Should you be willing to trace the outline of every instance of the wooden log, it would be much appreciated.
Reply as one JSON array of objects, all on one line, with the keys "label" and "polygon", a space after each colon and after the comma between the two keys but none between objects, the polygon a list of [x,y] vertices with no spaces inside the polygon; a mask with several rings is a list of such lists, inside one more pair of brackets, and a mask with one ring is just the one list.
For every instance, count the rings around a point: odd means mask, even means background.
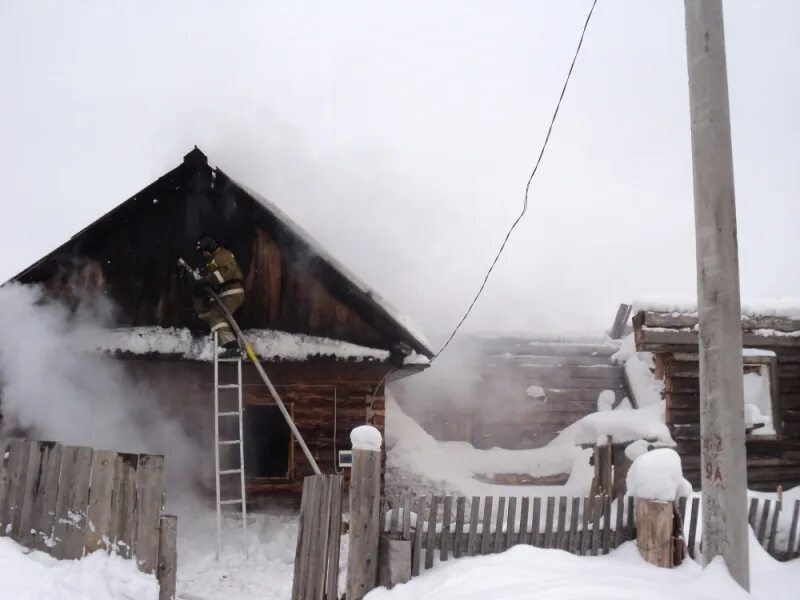
[{"label": "wooden log", "polygon": [[86,529],[85,550],[87,554],[99,549],[106,549],[110,543],[111,535],[112,497],[114,485],[114,472],[117,453],[109,450],[96,450],[93,455],[90,482],[90,489],[87,516],[88,520]]},{"label": "wooden log", "polygon": [[798,516],[800,516],[800,500],[795,500],[794,507],[787,545],[787,550],[785,556],[785,560],[791,560],[795,555],[794,553],[795,541],[797,534],[798,520]]},{"label": "wooden log", "polygon": [[591,498],[585,497],[583,500],[582,523],[580,546],[580,555],[585,556],[588,554],[590,545],[590,537],[589,522],[591,514]]},{"label": "wooden log", "polygon": [[138,464],[138,455],[126,453],[117,453],[114,464],[113,488],[111,506],[111,517],[109,527],[111,544],[114,551],[124,558],[132,557],[135,536],[136,494],[136,487]]},{"label": "wooden log", "polygon": [[673,503],[637,498],[636,506],[637,547],[641,556],[648,562],[656,566],[668,568],[673,567],[672,537],[673,527]]},{"label": "wooden log", "polygon": [[441,496],[433,496],[431,500],[428,522],[428,527],[425,554],[425,568],[429,569],[433,567],[435,549],[436,547],[436,534],[438,515],[438,506],[441,500]]},{"label": "wooden log", "polygon": [[145,573],[155,573],[158,565],[158,528],[160,516],[163,508],[163,479],[164,457],[160,455],[141,454],[138,459],[136,493],[136,518],[133,555],[140,570]]},{"label": "wooden log", "polygon": [[554,517],[555,497],[547,497],[546,502],[546,515],[545,519],[544,542],[543,547],[548,549],[553,548],[554,533],[553,529],[554,521]]},{"label": "wooden log", "polygon": [[579,550],[579,534],[578,527],[579,523],[580,501],[580,497],[573,497],[571,501],[570,520],[570,524],[567,550],[573,554],[578,554]]},{"label": "wooden log", "polygon": [[38,550],[48,552],[53,544],[53,532],[55,520],[63,446],[53,442],[42,442],[41,476],[39,486],[39,492],[36,496],[31,526],[37,533],[31,547]]},{"label": "wooden log", "polygon": [[541,498],[536,496],[533,500],[531,534],[531,545],[539,547],[542,547],[542,540],[540,534],[540,526],[541,520],[540,516],[541,504]]},{"label": "wooden log", "polygon": [[688,552],[691,558],[695,559],[695,546],[698,524],[699,498],[693,497],[691,501],[691,512],[689,526],[689,533],[687,545]]},{"label": "wooden log", "polygon": [[[342,528],[342,515],[343,475],[329,475],[330,487],[330,515],[327,556],[325,593],[327,598],[335,599],[338,595],[339,563]],[[406,519],[410,519],[408,504],[410,500],[407,496],[404,508]]]},{"label": "wooden log", "polygon": [[477,554],[477,546],[479,518],[480,504],[480,498],[473,496],[471,500],[470,511],[470,519],[468,532],[467,549],[467,556],[473,556]]},{"label": "wooden log", "polygon": [[440,561],[446,561],[449,557],[450,546],[451,526],[452,496],[449,495],[444,498],[443,505],[442,527],[440,549]]},{"label": "wooden log", "polygon": [[[159,600],[175,600],[176,596],[177,554],[177,517],[172,515],[163,515],[160,517],[159,534],[158,565],[157,575],[159,586]],[[113,472],[113,463],[109,471]]]},{"label": "wooden log", "polygon": [[463,554],[463,540],[466,498],[463,496],[458,496],[456,503],[456,514],[455,529],[453,549],[453,556],[456,558],[460,558]]},{"label": "wooden log", "polygon": [[493,547],[492,551],[495,553],[499,553],[505,550],[503,546],[504,538],[503,532],[506,498],[501,496],[498,501],[495,529],[493,540]]},{"label": "wooden log", "polygon": [[64,446],[62,453],[62,461],[56,510],[56,520],[54,530],[55,544],[52,555],[59,559],[77,559],[83,556],[86,525],[86,515],[88,503],[91,465],[93,450],[87,447]]},{"label": "wooden log", "polygon": [[510,497],[509,500],[507,517],[506,522],[506,529],[505,533],[506,537],[504,545],[506,550],[510,548],[515,544],[516,537],[515,534],[515,525],[517,497]]},{"label": "wooden log", "polygon": [[380,523],[381,451],[353,449],[350,488],[350,538],[348,554],[347,588],[347,597],[351,600],[360,600],[377,585],[377,560],[379,540]]},{"label": "wooden log", "polygon": [[39,501],[40,487],[42,479],[42,461],[44,449],[42,442],[31,440],[29,444],[28,458],[25,475],[25,479],[20,510],[17,514],[18,520],[12,526],[12,536],[23,545],[27,547],[32,547],[38,535],[34,527],[34,506]]},{"label": "wooden log", "polygon": [[424,498],[419,498],[417,502],[416,511],[417,517],[412,546],[412,562],[411,571],[412,577],[420,575],[420,569],[423,537],[424,533],[424,516],[425,502]]},{"label": "wooden log", "polygon": [[492,504],[492,496],[488,496],[484,499],[482,524],[481,541],[480,554],[484,555],[489,554],[490,550],[491,528]]},{"label": "wooden log", "polygon": [[567,498],[562,495],[559,499],[557,525],[555,543],[554,547],[558,549],[566,549],[565,534],[567,503]]}]

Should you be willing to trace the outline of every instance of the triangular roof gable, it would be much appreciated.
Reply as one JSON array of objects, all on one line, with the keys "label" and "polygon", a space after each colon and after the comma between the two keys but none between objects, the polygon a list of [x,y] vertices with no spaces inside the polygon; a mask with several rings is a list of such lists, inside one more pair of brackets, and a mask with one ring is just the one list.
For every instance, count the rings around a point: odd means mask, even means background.
[{"label": "triangular roof gable", "polygon": [[[289,248],[294,257],[302,256],[304,276],[316,278],[315,282],[298,283],[298,276],[281,283],[288,289],[313,284],[312,300],[292,300],[282,291],[283,304],[293,310],[315,311],[316,307],[295,309],[294,303],[335,303],[331,311],[342,315],[345,306],[355,314],[338,329],[349,333],[335,336],[357,343],[395,349],[404,346],[430,358],[433,353],[427,341],[383,299],[315,242],[306,232],[274,204],[245,186],[233,180],[219,169],[211,169],[204,154],[196,148],[184,157],[184,162],[106,214],[12,279],[23,283],[48,282],[52,285],[72,285],[77,257],[88,257],[93,264],[79,273],[79,279],[93,278],[109,282],[120,297],[136,299],[127,310],[133,325],[182,326],[191,317],[185,292],[173,276],[176,256],[190,256],[192,240],[201,232],[222,229],[239,244],[237,254],[247,257],[258,243],[241,237],[265,236],[282,248]],[[262,303],[251,307],[243,319],[260,322],[248,326],[263,326]],[[312,314],[308,319],[322,330],[296,332],[327,335],[323,316]],[[254,265],[249,278],[268,278],[269,264]],[[51,284],[67,263],[71,272],[70,283]],[[286,264],[275,269],[284,280],[288,278]],[[126,277],[113,269],[123,270],[123,263],[128,263]],[[367,330],[376,332],[381,339],[371,339]],[[252,254],[250,260],[271,260]],[[278,301],[274,299],[270,311],[275,312]],[[285,264],[287,256],[281,254],[280,261]],[[139,271],[149,274],[137,279]]]}]

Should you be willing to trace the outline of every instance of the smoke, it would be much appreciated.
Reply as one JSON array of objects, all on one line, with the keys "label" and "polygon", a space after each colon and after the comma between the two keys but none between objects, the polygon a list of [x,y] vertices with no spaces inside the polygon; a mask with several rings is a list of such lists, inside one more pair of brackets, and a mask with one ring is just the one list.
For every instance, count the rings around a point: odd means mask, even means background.
[{"label": "smoke", "polygon": [[189,491],[198,474],[198,452],[179,423],[164,414],[152,389],[128,375],[120,362],[95,350],[111,322],[114,307],[102,296],[83,299],[75,309],[50,298],[38,287],[7,284],[0,289],[0,381],[2,386],[0,400],[0,437],[22,433],[31,438],[126,452],[164,454],[166,466],[165,480],[170,492]]}]

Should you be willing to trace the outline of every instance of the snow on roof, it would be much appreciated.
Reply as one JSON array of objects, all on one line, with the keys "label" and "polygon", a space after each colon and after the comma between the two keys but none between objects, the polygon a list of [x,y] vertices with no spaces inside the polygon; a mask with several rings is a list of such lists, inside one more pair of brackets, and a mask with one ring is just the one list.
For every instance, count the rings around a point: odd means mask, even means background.
[{"label": "snow on roof", "polygon": [[[800,298],[794,297],[786,297],[786,298],[742,300],[742,314],[749,317],[764,316],[800,318]],[[697,302],[696,298],[686,296],[682,297],[647,297],[634,301],[632,314],[642,311],[647,311],[663,313],[672,313],[676,316],[681,315],[697,315]]]},{"label": "snow on roof", "polygon": [[[246,338],[252,345],[257,355],[263,359],[271,360],[302,361],[314,356],[331,357],[344,360],[362,360],[385,361],[389,359],[389,351],[361,346],[344,341],[272,330],[247,330],[243,332]],[[176,355],[186,359],[209,361],[213,359],[212,339],[208,336],[196,337],[186,328],[133,327],[113,329],[108,332],[108,336],[95,340],[96,348],[103,351],[125,353],[140,355],[157,354],[162,355]]]},{"label": "snow on roof", "polygon": [[343,264],[332,256],[323,248],[299,225],[276,205],[255,191],[235,180],[229,179],[232,183],[244,191],[268,210],[298,238],[318,256],[328,263],[342,275],[355,288],[374,302],[412,338],[433,356],[434,352],[430,343],[424,335],[419,332],[409,319],[400,313],[387,301],[379,295]]}]

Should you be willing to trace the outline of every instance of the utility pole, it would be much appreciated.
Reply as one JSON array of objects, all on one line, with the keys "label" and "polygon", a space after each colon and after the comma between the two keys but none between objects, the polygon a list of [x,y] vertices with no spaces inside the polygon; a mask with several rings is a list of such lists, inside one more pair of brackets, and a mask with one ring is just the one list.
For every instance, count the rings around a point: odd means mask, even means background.
[{"label": "utility pole", "polygon": [[732,576],[745,590],[749,590],[749,571],[745,429],[743,415],[743,381],[741,311],[733,170],[722,0],[685,0],[685,10],[691,121],[698,290],[703,524],[702,550],[705,565],[717,556],[723,556]]}]

